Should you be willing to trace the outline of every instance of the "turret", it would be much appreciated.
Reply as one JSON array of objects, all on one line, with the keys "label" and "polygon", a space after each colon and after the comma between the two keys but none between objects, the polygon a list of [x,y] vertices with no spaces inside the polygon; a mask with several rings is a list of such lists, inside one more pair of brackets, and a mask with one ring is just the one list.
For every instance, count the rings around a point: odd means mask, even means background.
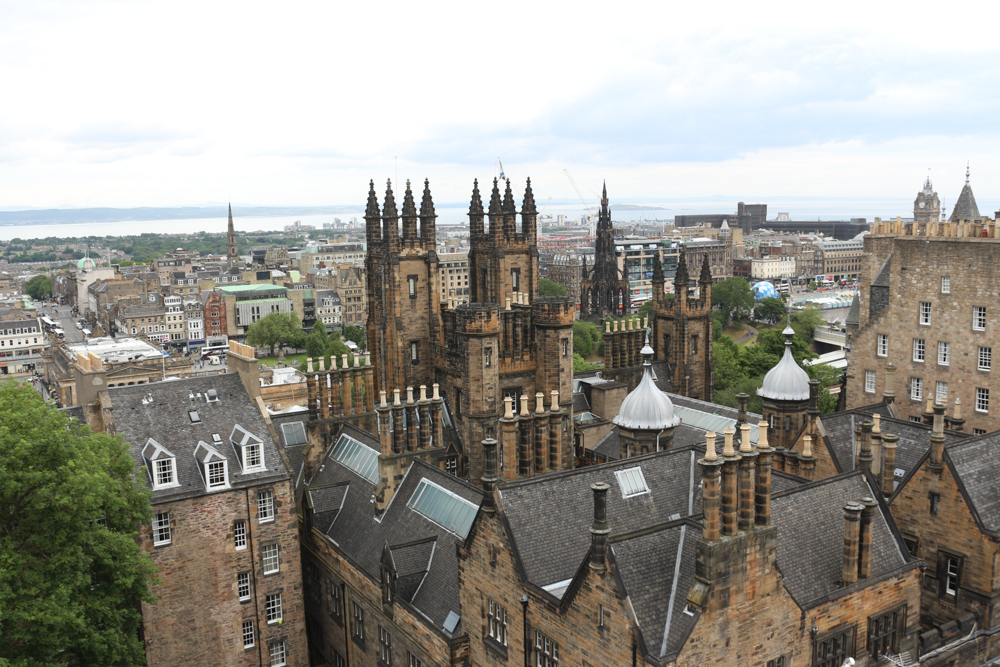
[{"label": "turret", "polygon": [[398,213],[392,189],[391,180],[387,182],[387,188],[383,207],[382,218],[383,240],[388,246],[391,251],[398,251],[399,245]]},{"label": "turret", "polygon": [[402,210],[402,237],[405,244],[411,245],[416,241],[417,233],[417,213],[410,182],[407,179]]},{"label": "turret", "polygon": [[478,186],[478,179],[475,179],[468,215],[470,220],[470,237],[475,238],[485,233],[484,224],[484,212],[483,205]]},{"label": "turret", "polygon": [[433,250],[436,245],[436,225],[435,221],[436,217],[435,210],[429,186],[429,179],[425,179],[423,194],[419,215],[420,219],[420,239],[426,249]]},{"label": "turret", "polygon": [[366,222],[366,231],[367,249],[370,251],[375,246],[380,243],[382,239],[381,222],[381,215],[374,186],[374,181],[371,179],[366,210],[364,217]]},{"label": "turret", "polygon": [[537,211],[529,176],[527,183],[522,204],[521,214],[522,220],[521,232],[529,243],[534,242],[537,237]]}]

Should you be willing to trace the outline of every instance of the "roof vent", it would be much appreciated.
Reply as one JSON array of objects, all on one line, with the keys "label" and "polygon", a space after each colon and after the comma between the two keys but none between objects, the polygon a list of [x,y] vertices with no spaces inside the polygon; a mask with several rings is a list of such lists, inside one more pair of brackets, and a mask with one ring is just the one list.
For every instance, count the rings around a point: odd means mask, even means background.
[{"label": "roof vent", "polygon": [[189,416],[192,423],[197,423],[201,422],[200,414],[196,410],[189,410]]},{"label": "roof vent", "polygon": [[206,399],[208,403],[217,402],[219,401],[217,390],[215,389],[211,389],[206,392]]}]

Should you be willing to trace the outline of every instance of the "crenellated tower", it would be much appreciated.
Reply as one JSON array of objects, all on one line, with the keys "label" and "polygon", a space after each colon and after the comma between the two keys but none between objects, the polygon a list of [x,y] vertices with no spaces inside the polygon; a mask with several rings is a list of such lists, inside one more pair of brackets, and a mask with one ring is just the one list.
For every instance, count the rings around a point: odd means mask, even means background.
[{"label": "crenellated tower", "polygon": [[614,232],[605,182],[602,195],[601,206],[596,232],[595,259],[593,267],[589,271],[584,261],[582,268],[580,319],[602,320],[607,317],[622,317],[628,313],[631,304],[629,284],[625,269],[619,269],[614,244]]}]

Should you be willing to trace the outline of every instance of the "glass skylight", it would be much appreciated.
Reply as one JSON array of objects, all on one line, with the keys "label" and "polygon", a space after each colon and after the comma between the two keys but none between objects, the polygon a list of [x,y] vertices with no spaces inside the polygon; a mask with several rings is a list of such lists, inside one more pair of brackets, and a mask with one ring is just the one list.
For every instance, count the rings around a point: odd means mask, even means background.
[{"label": "glass skylight", "polygon": [[640,467],[629,468],[629,469],[614,471],[622,493],[622,498],[627,498],[648,493],[650,491]]},{"label": "glass skylight", "polygon": [[293,422],[289,423],[282,423],[281,425],[286,447],[303,445],[307,442],[305,429],[302,422]]},{"label": "glass skylight", "polygon": [[406,505],[428,519],[463,539],[467,537],[478,509],[477,505],[431,482],[425,478],[421,480]]},{"label": "glass skylight", "polygon": [[330,455],[332,459],[340,463],[373,484],[378,483],[378,452],[346,434],[342,434],[338,439]]}]

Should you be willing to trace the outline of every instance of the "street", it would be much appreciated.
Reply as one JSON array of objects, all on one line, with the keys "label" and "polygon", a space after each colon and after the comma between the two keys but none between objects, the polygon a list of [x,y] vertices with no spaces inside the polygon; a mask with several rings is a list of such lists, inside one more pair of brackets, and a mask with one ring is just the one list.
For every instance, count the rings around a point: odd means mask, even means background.
[{"label": "street", "polygon": [[77,320],[72,315],[70,306],[42,306],[41,310],[45,311],[39,314],[43,315],[47,315],[51,318],[58,321],[60,327],[64,330],[66,344],[80,343],[84,342],[85,338],[81,330],[76,327]]}]

